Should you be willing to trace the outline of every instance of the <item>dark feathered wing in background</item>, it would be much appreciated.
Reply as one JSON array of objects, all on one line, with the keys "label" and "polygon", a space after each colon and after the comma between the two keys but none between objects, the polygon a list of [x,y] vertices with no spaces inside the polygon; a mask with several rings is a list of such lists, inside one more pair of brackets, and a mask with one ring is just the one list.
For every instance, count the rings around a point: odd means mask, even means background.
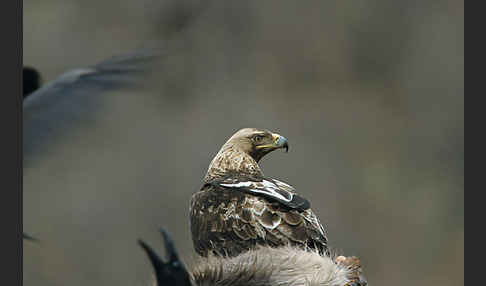
[{"label": "dark feathered wing in background", "polygon": [[[37,155],[47,155],[51,152],[56,152],[60,141],[82,127],[98,118],[103,109],[107,92],[135,87],[143,87],[146,78],[155,68],[155,64],[162,54],[160,47],[151,49],[141,49],[124,55],[116,56],[92,66],[73,70],[65,73],[53,81],[48,83],[40,88],[41,77],[38,71],[29,67],[24,67],[23,138],[23,167],[28,167]],[[23,238],[27,240],[37,240],[24,233]]]},{"label": "dark feathered wing in background", "polygon": [[63,74],[58,78],[30,94],[24,99],[23,108],[23,119],[24,165],[28,165],[32,156],[43,153],[62,136],[66,135],[77,128],[95,119],[101,111],[104,103],[104,93],[115,90],[143,85],[144,80],[152,70],[155,60],[162,54],[160,49],[142,49],[125,55],[117,56],[89,67],[72,70]]}]

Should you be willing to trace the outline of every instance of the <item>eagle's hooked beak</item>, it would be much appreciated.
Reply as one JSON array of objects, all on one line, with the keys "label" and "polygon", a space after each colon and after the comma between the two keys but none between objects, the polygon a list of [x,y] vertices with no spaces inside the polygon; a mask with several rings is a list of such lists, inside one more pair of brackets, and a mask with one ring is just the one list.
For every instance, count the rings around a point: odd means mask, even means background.
[{"label": "eagle's hooked beak", "polygon": [[286,150],[287,153],[289,148],[288,142],[286,138],[278,134],[274,133],[272,133],[272,136],[273,142],[269,144],[261,145],[255,147],[258,149],[265,149],[268,151],[272,151],[276,149],[283,148],[287,149]]},{"label": "eagle's hooked beak", "polygon": [[281,148],[285,148],[285,149],[287,153],[289,148],[288,141],[285,137],[275,133],[273,133],[272,136],[274,141],[274,145],[276,149]]}]

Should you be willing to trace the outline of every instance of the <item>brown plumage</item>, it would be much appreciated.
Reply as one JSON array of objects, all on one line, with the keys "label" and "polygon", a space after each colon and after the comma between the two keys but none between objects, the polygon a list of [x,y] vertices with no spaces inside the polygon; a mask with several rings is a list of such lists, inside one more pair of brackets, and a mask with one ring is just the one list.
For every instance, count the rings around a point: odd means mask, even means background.
[{"label": "brown plumage", "polygon": [[328,254],[327,241],[324,229],[319,220],[312,211],[307,200],[297,194],[294,188],[289,185],[279,181],[265,177],[258,165],[258,161],[265,155],[276,149],[284,148],[288,149],[288,143],[284,137],[265,130],[260,130],[252,128],[245,128],[234,134],[222,147],[209,166],[202,188],[192,196],[190,210],[191,229],[194,246],[197,253],[202,256],[206,256],[210,254],[232,257],[254,248],[258,245],[265,245],[276,247],[292,245],[315,250],[322,254]]}]

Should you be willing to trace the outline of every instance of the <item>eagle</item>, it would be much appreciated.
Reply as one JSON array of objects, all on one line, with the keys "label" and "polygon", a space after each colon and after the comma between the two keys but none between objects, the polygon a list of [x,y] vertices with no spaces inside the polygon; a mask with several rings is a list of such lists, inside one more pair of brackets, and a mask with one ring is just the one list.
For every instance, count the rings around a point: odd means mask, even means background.
[{"label": "eagle", "polygon": [[284,149],[288,152],[289,144],[285,137],[267,130],[252,128],[245,128],[238,131],[227,140],[210,164],[201,189],[191,196],[190,207],[190,225],[193,243],[196,252],[201,256],[215,255],[225,257],[233,257],[259,246],[281,247],[286,246],[296,246],[317,252],[322,255],[329,255],[326,232],[318,218],[310,208],[310,202],[298,194],[294,188],[288,184],[275,179],[265,177],[258,163],[266,154],[278,149]]}]

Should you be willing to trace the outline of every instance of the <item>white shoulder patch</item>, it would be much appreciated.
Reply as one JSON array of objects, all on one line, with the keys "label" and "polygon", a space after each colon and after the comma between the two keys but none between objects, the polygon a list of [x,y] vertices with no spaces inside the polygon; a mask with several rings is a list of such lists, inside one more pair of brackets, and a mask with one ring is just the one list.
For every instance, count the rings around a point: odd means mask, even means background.
[{"label": "white shoulder patch", "polygon": [[274,200],[290,208],[302,211],[306,210],[310,208],[310,202],[297,194],[294,188],[288,184],[271,178],[253,178],[238,176],[230,176],[218,181],[214,181],[210,184],[223,188],[227,188],[257,196],[265,197],[271,200]]},{"label": "white shoulder patch", "polygon": [[275,180],[275,183],[264,178],[261,182],[249,181],[240,182],[234,183],[221,183],[220,185],[225,187],[236,188],[246,188],[249,192],[254,193],[261,194],[272,197],[278,200],[288,202],[292,201],[294,194],[289,190],[293,190],[293,188],[285,183],[279,182]]},{"label": "white shoulder patch", "polygon": [[239,187],[249,187],[255,182],[247,181],[246,182],[230,183],[223,183],[219,184],[222,186],[229,187],[241,188]]}]

